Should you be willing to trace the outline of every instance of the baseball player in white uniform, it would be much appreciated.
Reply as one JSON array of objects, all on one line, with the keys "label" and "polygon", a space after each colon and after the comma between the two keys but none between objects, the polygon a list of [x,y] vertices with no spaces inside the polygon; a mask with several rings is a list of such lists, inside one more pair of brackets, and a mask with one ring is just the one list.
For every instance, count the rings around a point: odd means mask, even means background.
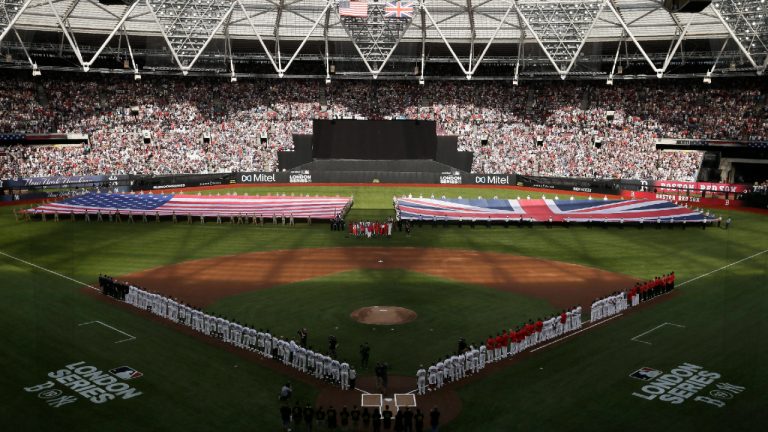
[{"label": "baseball player in white uniform", "polygon": [[321,354],[317,353],[315,357],[315,377],[318,379],[323,379],[324,377],[324,364],[325,364],[323,356]]},{"label": "baseball player in white uniform", "polygon": [[436,365],[437,371],[436,381],[436,385],[438,389],[443,387],[444,381],[445,365],[443,361],[439,361]]},{"label": "baseball player in white uniform", "polygon": [[426,394],[426,375],[427,373],[422,364],[416,373],[417,378],[417,382],[418,394],[422,395]]},{"label": "baseball player in white uniform", "polygon": [[580,305],[576,307],[574,317],[575,317],[576,327],[578,329],[582,327],[582,308]]},{"label": "baseball player in white uniform", "polygon": [[220,319],[220,333],[223,340],[228,343],[230,342],[230,330],[231,324],[228,320],[221,318]]},{"label": "baseball player in white uniform", "polygon": [[487,350],[485,345],[481,343],[478,349],[479,353],[478,364],[478,370],[482,370],[485,366],[486,362],[486,352]]},{"label": "baseball player in white uniform", "polygon": [[343,361],[340,365],[340,385],[342,390],[349,390],[349,364]]},{"label": "baseball player in white uniform", "polygon": [[272,351],[273,343],[275,339],[274,338],[271,334],[267,333],[265,333],[264,338],[264,346],[263,348],[265,357],[270,358],[272,358]]},{"label": "baseball player in white uniform", "polygon": [[178,322],[183,324],[189,326],[190,324],[187,318],[187,306],[183,304],[180,303],[178,306]]},{"label": "baseball player in white uniform", "polygon": [[466,355],[463,353],[456,356],[456,360],[454,361],[455,369],[455,375],[457,380],[465,377]]},{"label": "baseball player in white uniform", "polygon": [[331,376],[332,380],[338,383],[340,380],[340,363],[338,360],[334,359],[331,362]]},{"label": "baseball player in white uniform", "polygon": [[434,390],[436,388],[437,380],[437,370],[436,366],[432,365],[428,367],[428,382],[430,390]]},{"label": "baseball player in white uniform", "polygon": [[304,348],[299,346],[297,350],[298,363],[297,368],[303,372],[307,372],[307,356],[308,350]]},{"label": "baseball player in white uniform", "polygon": [[306,350],[306,354],[307,368],[313,375],[316,373],[315,359],[317,354],[313,351],[309,350]]},{"label": "baseball player in white uniform", "polygon": [[292,367],[297,368],[298,368],[298,363],[299,363],[298,359],[297,350],[298,346],[294,340],[291,340],[289,344],[289,351],[291,359],[291,363]]},{"label": "baseball player in white uniform", "polygon": [[333,373],[332,368],[332,360],[330,356],[324,355],[323,359],[324,365],[324,367],[325,377],[328,378],[332,377]]}]

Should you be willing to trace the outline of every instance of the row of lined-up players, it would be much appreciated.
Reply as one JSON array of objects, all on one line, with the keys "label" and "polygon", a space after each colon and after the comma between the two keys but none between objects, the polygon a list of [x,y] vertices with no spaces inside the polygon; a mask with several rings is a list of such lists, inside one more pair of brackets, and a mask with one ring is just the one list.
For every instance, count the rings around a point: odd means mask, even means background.
[{"label": "row of lined-up players", "polygon": [[103,293],[141,309],[176,323],[185,325],[201,333],[221,340],[236,347],[260,354],[268,358],[273,358],[304,373],[310,374],[319,379],[328,381],[340,386],[344,390],[354,388],[357,375],[356,370],[347,363],[304,347],[294,341],[274,336],[267,331],[257,330],[221,317],[214,316],[175,300],[140,288],[133,285],[121,283],[107,276],[100,276],[99,280]]}]

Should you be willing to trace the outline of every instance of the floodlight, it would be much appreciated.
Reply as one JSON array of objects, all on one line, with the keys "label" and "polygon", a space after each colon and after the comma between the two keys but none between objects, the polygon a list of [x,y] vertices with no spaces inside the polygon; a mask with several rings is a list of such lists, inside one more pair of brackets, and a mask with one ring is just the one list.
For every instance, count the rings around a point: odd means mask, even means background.
[{"label": "floodlight", "polygon": [[419,85],[425,85],[425,81],[423,77],[419,79]]},{"label": "floodlight", "polygon": [[134,80],[136,81],[140,81],[141,79],[141,75],[139,73],[135,73],[134,76]]},{"label": "floodlight", "polygon": [[331,79],[330,77],[326,77],[325,82],[326,85],[330,85],[331,83]]},{"label": "floodlight", "polygon": [[37,64],[35,63],[34,62],[32,72],[32,76],[35,77],[41,76],[41,72],[38,68]]}]

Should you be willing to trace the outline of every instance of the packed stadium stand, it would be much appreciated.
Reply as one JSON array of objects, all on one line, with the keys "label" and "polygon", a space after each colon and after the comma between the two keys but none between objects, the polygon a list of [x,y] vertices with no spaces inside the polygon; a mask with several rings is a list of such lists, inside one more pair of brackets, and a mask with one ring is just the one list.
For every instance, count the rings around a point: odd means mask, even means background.
[{"label": "packed stadium stand", "polygon": [[[60,175],[200,173],[277,170],[277,151],[292,149],[292,134],[312,134],[312,119],[348,118],[436,120],[439,135],[458,135],[460,150],[474,152],[473,172],[608,178],[650,178],[694,181],[702,159],[701,152],[656,151],[656,138],[680,138],[768,140],[766,80],[723,80],[711,87],[687,80],[623,82],[615,86],[586,82],[534,82],[520,87],[498,82],[431,82],[421,86],[414,83],[336,81],[328,87],[318,80],[274,80],[231,83],[213,79],[164,77],[137,82],[124,78],[75,75],[37,81],[6,74],[0,82],[0,132],[48,133],[52,132],[88,134],[91,142],[82,146],[10,146],[0,158],[0,178]],[[151,144],[143,141],[144,130],[151,134]],[[203,142],[202,135],[210,133],[210,142]]]}]

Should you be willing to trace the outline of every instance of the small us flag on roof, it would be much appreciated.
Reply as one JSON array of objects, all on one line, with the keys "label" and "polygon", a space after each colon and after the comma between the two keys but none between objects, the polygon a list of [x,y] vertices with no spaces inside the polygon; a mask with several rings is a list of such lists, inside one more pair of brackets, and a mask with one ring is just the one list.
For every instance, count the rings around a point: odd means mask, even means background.
[{"label": "small us flag on roof", "polygon": [[340,0],[338,4],[338,9],[340,17],[353,17],[368,18],[368,5],[367,0]]},{"label": "small us flag on roof", "polygon": [[387,2],[385,8],[385,18],[412,18],[414,11],[413,2]]}]

